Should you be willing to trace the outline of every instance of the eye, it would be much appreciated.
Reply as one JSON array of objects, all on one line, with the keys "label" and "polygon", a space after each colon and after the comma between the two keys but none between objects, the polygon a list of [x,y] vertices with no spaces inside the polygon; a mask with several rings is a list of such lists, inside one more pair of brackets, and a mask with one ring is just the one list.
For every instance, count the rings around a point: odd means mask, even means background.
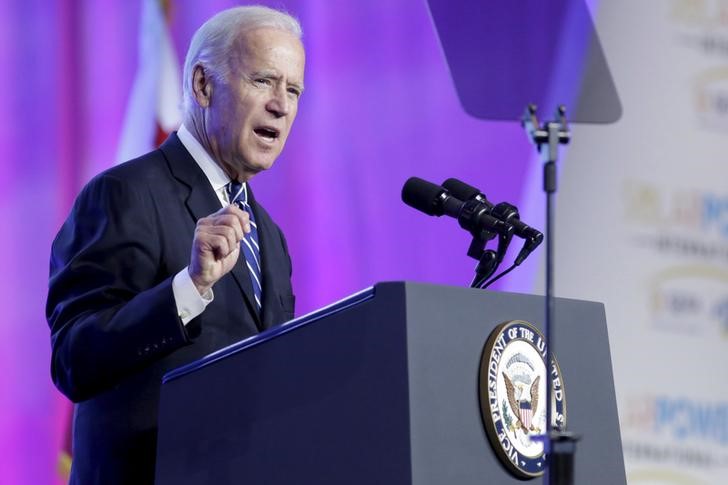
[{"label": "eye", "polygon": [[271,84],[271,80],[266,78],[256,78],[252,81],[257,85],[264,86],[270,86]]},{"label": "eye", "polygon": [[298,98],[301,96],[301,91],[297,88],[293,87],[289,87],[287,90],[289,94],[290,94]]}]

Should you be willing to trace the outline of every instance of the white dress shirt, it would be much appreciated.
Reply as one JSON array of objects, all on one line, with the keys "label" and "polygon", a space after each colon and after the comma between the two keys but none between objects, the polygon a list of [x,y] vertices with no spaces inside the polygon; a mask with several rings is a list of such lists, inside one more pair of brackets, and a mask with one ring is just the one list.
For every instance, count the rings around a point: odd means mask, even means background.
[{"label": "white dress shirt", "polygon": [[[228,176],[222,169],[210,156],[194,136],[182,124],[176,133],[184,146],[204,173],[218,198],[222,207],[229,205],[226,187],[230,180]],[[178,314],[184,326],[204,311],[207,305],[213,301],[214,294],[211,288],[204,295],[200,295],[189,274],[187,266],[174,276],[172,287]]]}]

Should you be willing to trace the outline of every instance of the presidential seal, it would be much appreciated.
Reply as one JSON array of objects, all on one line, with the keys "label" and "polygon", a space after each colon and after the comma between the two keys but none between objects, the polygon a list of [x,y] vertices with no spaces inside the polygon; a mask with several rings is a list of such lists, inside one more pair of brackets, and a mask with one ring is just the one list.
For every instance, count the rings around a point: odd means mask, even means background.
[{"label": "presidential seal", "polygon": [[[547,381],[546,364],[547,353],[545,337],[536,327],[526,321],[511,321],[499,325],[492,331],[485,345],[481,359],[479,377],[479,393],[481,416],[491,445],[507,469],[518,478],[534,478],[542,475],[546,466],[546,459],[543,442],[537,438],[546,432],[546,385]],[[564,429],[566,424],[566,411],[564,387],[560,369],[556,360],[552,355],[551,375],[553,380],[552,395],[552,426],[557,429]]]}]

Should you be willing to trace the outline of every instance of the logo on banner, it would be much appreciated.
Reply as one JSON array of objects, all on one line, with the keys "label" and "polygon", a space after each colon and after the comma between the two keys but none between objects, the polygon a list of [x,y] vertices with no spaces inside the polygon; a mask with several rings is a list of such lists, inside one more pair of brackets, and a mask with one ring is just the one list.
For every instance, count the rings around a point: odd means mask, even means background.
[{"label": "logo on banner", "polygon": [[694,82],[694,100],[695,110],[701,123],[704,127],[722,131],[728,130],[728,69],[724,68],[715,68],[706,71],[697,76]]},{"label": "logo on banner", "polygon": [[[534,478],[542,475],[546,466],[544,448],[540,436],[546,432],[546,386],[548,381],[545,338],[536,327],[526,321],[510,321],[497,326],[491,333],[484,347],[480,365],[479,392],[481,415],[489,440],[496,454],[513,475],[520,478]],[[551,375],[553,379],[552,396],[552,424],[554,428],[564,428],[566,423],[566,408],[563,382],[557,360],[552,358]]]},{"label": "logo on banner", "polygon": [[[697,470],[702,476],[711,475],[715,479],[709,482],[683,480],[679,483],[723,483],[728,467],[728,400],[704,399],[686,395],[677,388],[660,394],[633,393],[627,394],[620,403],[620,422],[624,455],[627,460],[641,463],[640,469],[644,472],[646,463],[656,467],[666,467],[675,471]],[[634,473],[629,472],[630,484]],[[666,478],[658,483],[668,483]]]},{"label": "logo on banner", "polygon": [[692,337],[706,337],[710,339],[728,336],[728,270],[715,267],[694,265],[696,266],[679,266],[666,269],[653,276],[650,287],[653,326],[658,330],[688,334]]}]

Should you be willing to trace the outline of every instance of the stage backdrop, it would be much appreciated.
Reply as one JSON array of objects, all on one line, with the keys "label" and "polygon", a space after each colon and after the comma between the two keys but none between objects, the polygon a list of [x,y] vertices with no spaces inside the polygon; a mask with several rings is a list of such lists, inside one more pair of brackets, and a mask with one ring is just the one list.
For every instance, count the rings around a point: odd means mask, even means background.
[{"label": "stage backdrop", "polygon": [[[470,119],[460,107],[424,1],[280,0],[262,3],[285,8],[302,20],[307,51],[306,90],[286,150],[270,172],[259,175],[252,183],[257,195],[286,233],[294,262],[294,281],[299,315],[381,280],[410,280],[451,284],[468,284],[475,263],[464,256],[470,239],[452,220],[436,220],[416,212],[400,203],[401,185],[413,174],[438,182],[453,176],[479,184],[494,201],[517,201],[531,149],[517,124],[491,123]],[[4,310],[0,326],[0,484],[37,485],[55,483],[58,454],[63,445],[69,405],[54,388],[49,377],[50,342],[44,311],[50,245],[77,192],[90,177],[115,163],[124,122],[138,68],[141,1],[7,0],[0,3],[0,56],[6,77],[6,89],[0,90],[0,102],[6,113],[0,120],[0,217],[4,227],[0,241],[0,307]],[[192,33],[208,16],[239,1],[169,1],[172,39],[180,64]]]},{"label": "stage backdrop", "polygon": [[557,218],[556,289],[559,295],[606,302],[628,483],[638,485],[724,484],[728,475],[728,321],[728,17],[728,1],[655,0],[649,1],[611,0],[600,4],[598,26],[625,109],[622,121],[610,127],[575,127],[574,140],[563,168]]},{"label": "stage backdrop", "polygon": [[[717,161],[725,136],[725,97],[721,97],[721,66],[726,43],[720,23],[723,3],[680,1],[614,2],[596,16],[623,100],[625,119],[613,128],[576,128],[574,151],[566,154],[559,219],[558,294],[607,301],[630,477],[639,481],[640,454],[662,449],[646,446],[655,441],[681,453],[657,455],[672,463],[699,450],[721,459],[725,452],[726,384],[720,368],[726,310],[717,303],[726,281],[700,273],[667,271],[676,266],[719,268],[725,257],[726,166]],[[287,149],[270,172],[252,181],[257,195],[286,232],[294,260],[294,279],[299,315],[380,280],[410,280],[459,285],[468,284],[474,263],[464,256],[470,239],[450,220],[436,220],[415,212],[399,202],[400,185],[412,174],[438,182],[453,176],[481,187],[492,201],[523,202],[522,217],[529,222],[539,220],[544,204],[538,181],[539,167],[519,125],[471,120],[460,107],[423,0],[283,0],[262,3],[286,8],[301,19],[307,51],[306,89]],[[81,186],[95,174],[115,163],[133,84],[138,71],[141,1],[7,0],[0,4],[0,58],[7,78],[0,100],[7,114],[0,119],[0,212],[4,228],[0,246],[0,308],[0,483],[39,485],[56,483],[55,468],[67,421],[68,403],[53,387],[49,376],[49,339],[44,310],[50,244]],[[172,44],[180,63],[192,33],[209,15],[238,1],[169,1]],[[535,281],[532,262],[504,282],[510,290],[531,291]],[[704,318],[676,318],[664,308],[701,308]],[[717,249],[686,254],[679,237]],[[697,477],[695,464],[683,458],[674,470]],[[682,212],[685,198],[708,212]],[[706,470],[707,484],[720,469]],[[568,209],[584,211],[570,219]]]}]

